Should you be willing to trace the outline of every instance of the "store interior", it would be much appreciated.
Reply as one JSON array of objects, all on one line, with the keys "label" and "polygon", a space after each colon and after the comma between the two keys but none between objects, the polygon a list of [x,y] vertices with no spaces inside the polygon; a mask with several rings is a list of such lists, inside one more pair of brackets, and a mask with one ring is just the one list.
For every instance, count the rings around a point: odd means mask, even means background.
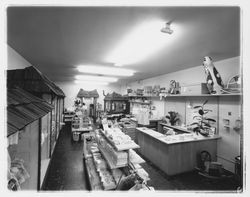
[{"label": "store interior", "polygon": [[8,6],[6,12],[7,61],[6,82],[7,106],[6,130],[8,142],[7,151],[7,186],[8,190],[57,191],[170,191],[208,192],[217,191],[230,193],[243,192],[245,188],[243,133],[243,105],[241,37],[241,7],[223,6],[218,7],[206,6],[201,7],[183,6],[140,7],[124,6],[113,7],[103,6],[92,7],[84,6]]}]

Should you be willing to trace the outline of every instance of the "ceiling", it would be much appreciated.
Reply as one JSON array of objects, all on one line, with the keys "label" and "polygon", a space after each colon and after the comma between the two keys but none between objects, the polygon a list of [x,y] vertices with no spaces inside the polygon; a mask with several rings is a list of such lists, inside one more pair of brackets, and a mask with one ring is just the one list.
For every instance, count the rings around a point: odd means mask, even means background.
[{"label": "ceiling", "polygon": [[125,83],[129,81],[141,80],[147,78],[192,67],[201,65],[204,56],[209,55],[216,61],[241,55],[240,54],[240,11],[239,7],[9,7],[7,10],[7,39],[8,45],[14,49],[53,81],[73,81],[74,77],[78,72],[75,65],[84,64],[92,64],[113,65],[106,61],[106,57],[115,47],[123,37],[130,32],[132,28],[141,23],[151,19],[157,18],[167,22],[173,20],[173,24],[177,24],[181,29],[178,39],[176,39],[169,45],[164,46],[161,50],[151,56],[145,58],[145,60],[134,64],[123,66],[137,71],[134,76],[120,79],[118,83]]}]

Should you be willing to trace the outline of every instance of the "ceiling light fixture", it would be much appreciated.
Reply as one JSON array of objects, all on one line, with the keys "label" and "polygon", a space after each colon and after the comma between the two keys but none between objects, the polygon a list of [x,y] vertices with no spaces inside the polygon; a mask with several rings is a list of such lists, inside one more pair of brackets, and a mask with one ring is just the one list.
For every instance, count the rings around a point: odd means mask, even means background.
[{"label": "ceiling light fixture", "polygon": [[118,63],[124,65],[134,64],[138,62],[143,61],[159,51],[161,49],[168,45],[176,39],[176,27],[174,27],[175,35],[171,37],[161,33],[162,24],[164,24],[164,21],[158,20],[150,21],[145,22],[138,26],[124,37],[117,47],[108,54],[106,61],[112,63]]},{"label": "ceiling light fixture", "polygon": [[171,22],[168,22],[164,25],[166,26],[162,28],[161,31],[161,32],[171,34],[173,33],[173,30],[170,28]]},{"label": "ceiling light fixture", "polygon": [[88,85],[107,85],[110,83],[106,82],[101,81],[103,82],[99,81],[90,81],[78,80],[73,81],[77,84]]},{"label": "ceiling light fixture", "polygon": [[135,71],[128,69],[119,68],[109,67],[102,66],[90,65],[87,65],[83,66],[79,66],[77,67],[78,71],[83,73],[100,74],[104,75],[121,76],[132,76],[135,72]]},{"label": "ceiling light fixture", "polygon": [[119,63],[115,63],[114,66],[120,67],[123,66],[123,65]]},{"label": "ceiling light fixture", "polygon": [[79,80],[92,81],[108,82],[116,82],[118,79],[114,77],[106,77],[100,76],[84,75],[77,75],[76,74],[75,79]]}]

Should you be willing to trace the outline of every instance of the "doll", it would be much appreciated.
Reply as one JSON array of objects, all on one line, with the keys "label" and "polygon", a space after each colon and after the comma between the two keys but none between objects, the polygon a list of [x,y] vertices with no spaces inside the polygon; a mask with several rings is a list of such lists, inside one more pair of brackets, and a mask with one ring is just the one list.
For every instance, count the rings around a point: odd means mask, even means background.
[{"label": "doll", "polygon": [[205,56],[204,59],[203,64],[206,76],[206,81],[208,89],[211,94],[217,94],[221,93],[224,87],[224,85],[221,77],[219,73],[215,67],[212,61],[212,58],[207,56]]}]

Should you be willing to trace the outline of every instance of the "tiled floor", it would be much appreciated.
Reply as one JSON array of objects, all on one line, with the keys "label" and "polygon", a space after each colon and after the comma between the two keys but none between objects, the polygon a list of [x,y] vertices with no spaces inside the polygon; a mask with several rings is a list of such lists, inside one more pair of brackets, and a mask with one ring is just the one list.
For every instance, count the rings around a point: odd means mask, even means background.
[{"label": "tiled floor", "polygon": [[[69,125],[66,125],[62,130],[59,137],[47,176],[44,185],[43,190],[88,190],[87,181],[85,176],[83,159],[82,154],[82,150],[83,146],[82,142],[74,142],[71,140],[70,129]],[[179,190],[190,191],[219,191],[236,192],[238,185],[234,180],[212,181],[200,176],[195,172],[191,172],[169,177],[162,172],[158,169],[149,161],[145,162],[147,163],[142,164],[143,168],[147,171],[151,180],[148,183],[149,186],[153,186],[155,190],[174,191],[181,191]]]}]

